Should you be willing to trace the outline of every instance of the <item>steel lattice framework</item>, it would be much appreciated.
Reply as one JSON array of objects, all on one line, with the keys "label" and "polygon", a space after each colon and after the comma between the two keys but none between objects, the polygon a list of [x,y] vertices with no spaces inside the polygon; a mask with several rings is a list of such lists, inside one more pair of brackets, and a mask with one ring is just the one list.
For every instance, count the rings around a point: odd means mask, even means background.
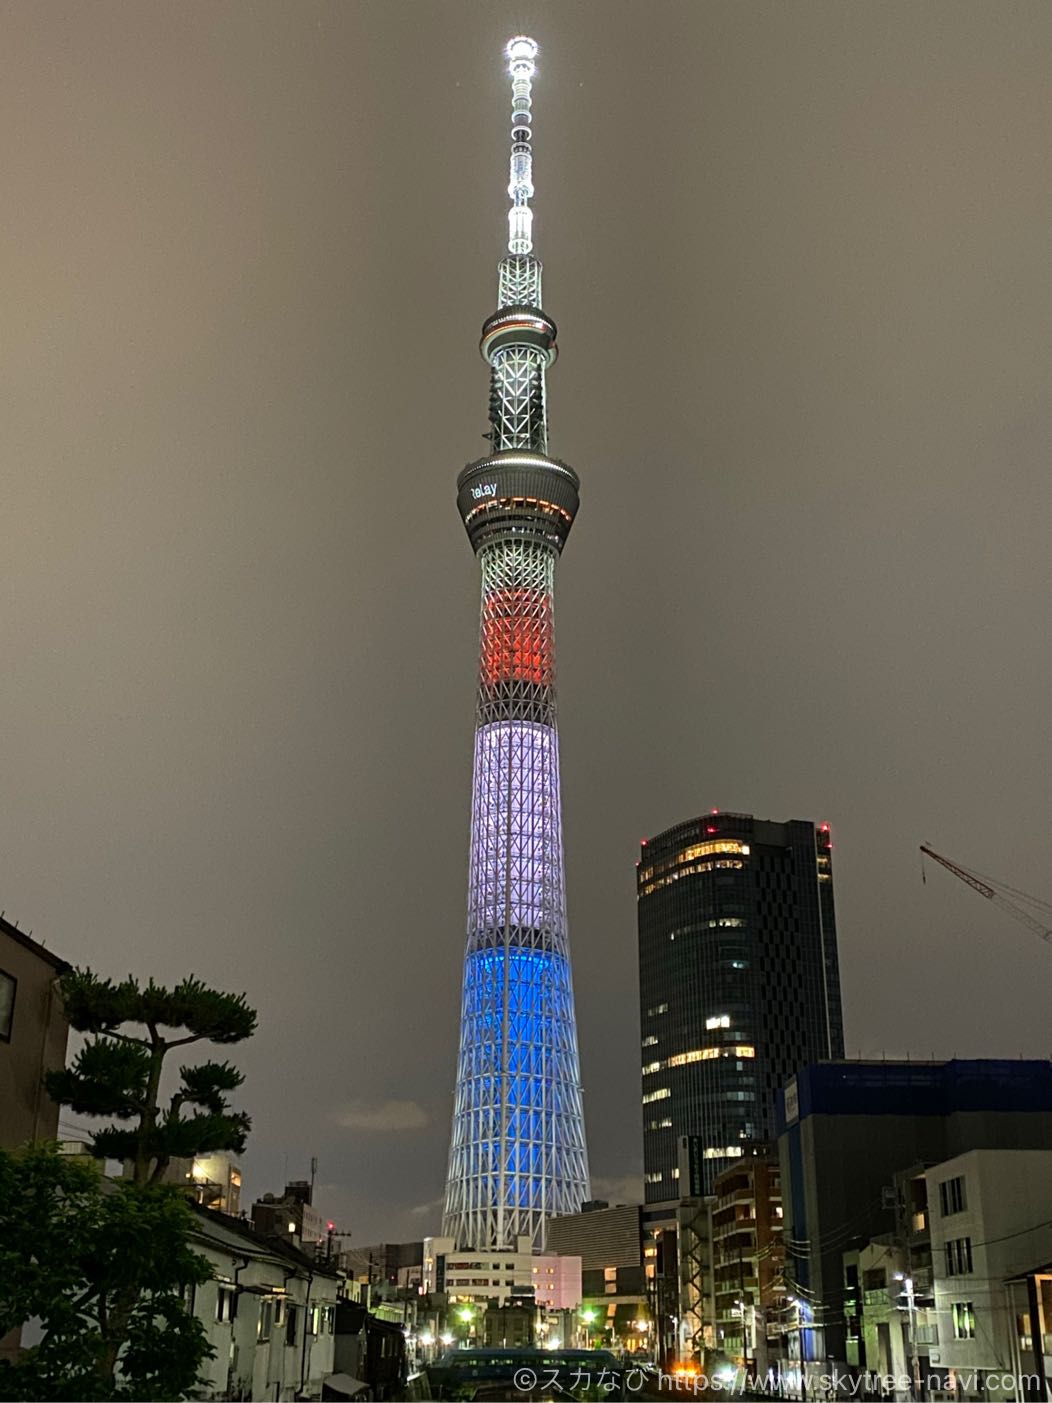
[{"label": "steel lattice framework", "polygon": [[469,866],[468,917],[459,1055],[443,1231],[463,1248],[512,1248],[522,1235],[543,1247],[547,1216],[574,1211],[590,1196],[566,914],[554,676],[553,571],[577,511],[579,482],[572,469],[547,454],[545,374],[555,358],[555,325],[541,308],[541,265],[532,253],[531,83],[538,46],[520,36],[506,50],[512,79],[512,134],[508,252],[499,265],[498,311],[484,323],[481,350],[490,367],[491,455],[465,468],[458,482],[458,505],[482,569],[480,659]]}]

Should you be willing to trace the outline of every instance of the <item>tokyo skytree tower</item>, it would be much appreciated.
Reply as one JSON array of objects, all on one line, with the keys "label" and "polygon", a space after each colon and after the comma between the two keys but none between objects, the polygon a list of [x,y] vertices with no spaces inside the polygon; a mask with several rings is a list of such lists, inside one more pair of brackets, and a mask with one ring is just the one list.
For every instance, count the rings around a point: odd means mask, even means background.
[{"label": "tokyo skytree tower", "polygon": [[512,92],[508,251],[499,263],[498,309],[483,325],[480,349],[491,369],[489,407],[491,454],[467,466],[458,478],[458,507],[482,570],[480,656],[471,817],[467,927],[459,1053],[443,1229],[461,1248],[514,1248],[520,1235],[543,1247],[547,1217],[579,1210],[589,1185],[566,913],[554,680],[553,571],[577,512],[579,480],[572,468],[547,454],[545,374],[556,358],[556,326],[541,306],[541,265],[532,252],[531,84],[538,47],[531,38],[516,37],[506,47]]}]

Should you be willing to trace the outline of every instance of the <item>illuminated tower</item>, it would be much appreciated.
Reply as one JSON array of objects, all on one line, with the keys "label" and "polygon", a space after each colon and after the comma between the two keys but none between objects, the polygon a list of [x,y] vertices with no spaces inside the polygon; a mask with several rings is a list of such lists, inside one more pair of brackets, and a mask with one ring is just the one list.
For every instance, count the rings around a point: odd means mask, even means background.
[{"label": "illuminated tower", "polygon": [[578,1211],[589,1190],[565,898],[554,678],[553,571],[577,512],[579,479],[573,469],[548,455],[544,375],[556,358],[556,325],[541,307],[541,266],[532,251],[531,85],[538,45],[521,36],[505,49],[512,80],[512,110],[508,252],[499,262],[498,309],[483,325],[480,349],[491,370],[489,418],[492,452],[464,469],[458,480],[458,507],[482,569],[480,664],[474,756],[467,925],[459,1054],[443,1230],[462,1247],[509,1249],[523,1235],[542,1247],[547,1216]]}]

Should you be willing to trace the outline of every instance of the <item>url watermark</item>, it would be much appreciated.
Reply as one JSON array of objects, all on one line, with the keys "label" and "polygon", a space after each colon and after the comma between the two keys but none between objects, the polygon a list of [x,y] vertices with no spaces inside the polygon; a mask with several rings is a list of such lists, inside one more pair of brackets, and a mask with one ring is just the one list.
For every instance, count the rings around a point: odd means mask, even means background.
[{"label": "url watermark", "polygon": [[[716,1394],[745,1397],[769,1397],[789,1400],[888,1399],[913,1395],[914,1381],[910,1375],[882,1374],[867,1370],[860,1373],[795,1373],[758,1376],[725,1366],[709,1374],[688,1369],[657,1372],[630,1366],[623,1370],[605,1369],[597,1370],[520,1367],[512,1378],[517,1393],[565,1393],[569,1398],[583,1390],[600,1396],[625,1397],[646,1392],[683,1397]],[[1042,1382],[1037,1375],[974,1371],[955,1371],[953,1380],[958,1396],[974,1396],[983,1388],[987,1395],[1015,1398],[1032,1397]],[[930,1375],[921,1381],[925,1394],[948,1391],[946,1373]]]}]

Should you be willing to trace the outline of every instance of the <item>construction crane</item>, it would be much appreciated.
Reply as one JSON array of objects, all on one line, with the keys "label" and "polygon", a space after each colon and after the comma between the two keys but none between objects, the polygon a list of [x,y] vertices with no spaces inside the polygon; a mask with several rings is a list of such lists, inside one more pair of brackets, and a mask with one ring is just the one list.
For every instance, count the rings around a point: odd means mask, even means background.
[{"label": "construction crane", "polygon": [[[941,865],[996,906],[1024,925],[1046,942],[1052,943],[1052,905],[992,878],[985,878],[955,863],[926,845],[920,845],[920,852]],[[1020,900],[1038,908],[1044,917],[1043,922],[1019,905]],[[922,880],[926,881],[922,856]],[[1009,892],[1015,900],[1004,894]]]}]

